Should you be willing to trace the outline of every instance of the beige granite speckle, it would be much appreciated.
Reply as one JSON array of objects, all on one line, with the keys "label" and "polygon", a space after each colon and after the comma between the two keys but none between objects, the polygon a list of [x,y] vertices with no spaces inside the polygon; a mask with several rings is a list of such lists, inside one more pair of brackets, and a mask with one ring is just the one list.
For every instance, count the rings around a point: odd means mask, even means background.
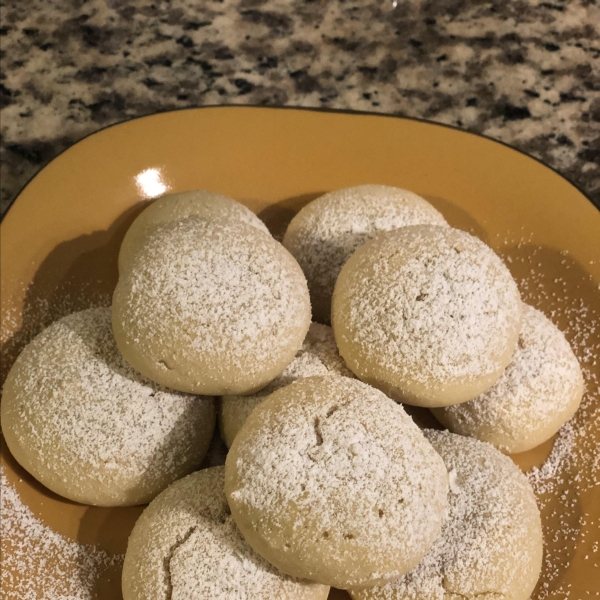
[{"label": "beige granite speckle", "polygon": [[319,107],[377,112],[429,119],[494,137],[543,160],[571,180],[600,206],[600,9],[594,0],[502,1],[448,0],[444,3],[421,0],[399,0],[395,9],[391,0],[221,0],[164,2],[104,0],[8,0],[4,2],[0,30],[3,54],[1,93],[2,213],[26,181],[53,157],[85,135],[114,122],[162,110],[212,104],[242,104]]}]

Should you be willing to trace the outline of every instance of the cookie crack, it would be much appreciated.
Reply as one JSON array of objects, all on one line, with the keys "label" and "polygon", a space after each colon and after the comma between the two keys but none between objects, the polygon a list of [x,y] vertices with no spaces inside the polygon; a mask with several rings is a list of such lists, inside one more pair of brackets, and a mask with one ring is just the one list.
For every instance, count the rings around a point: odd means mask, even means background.
[{"label": "cookie crack", "polygon": [[321,446],[323,443],[323,437],[320,425],[320,419],[317,417],[315,417],[314,422],[314,429],[316,437],[316,446]]},{"label": "cookie crack", "polygon": [[344,402],[335,404],[328,410],[326,414],[326,418],[330,418],[334,413],[343,408],[347,406],[351,403],[351,400],[349,400]]},{"label": "cookie crack", "polygon": [[163,564],[166,581],[166,600],[172,600],[173,588],[171,570],[171,562],[178,548],[182,546],[191,536],[196,530],[198,526],[191,526],[180,540],[176,541],[169,549],[167,556],[163,560]]}]

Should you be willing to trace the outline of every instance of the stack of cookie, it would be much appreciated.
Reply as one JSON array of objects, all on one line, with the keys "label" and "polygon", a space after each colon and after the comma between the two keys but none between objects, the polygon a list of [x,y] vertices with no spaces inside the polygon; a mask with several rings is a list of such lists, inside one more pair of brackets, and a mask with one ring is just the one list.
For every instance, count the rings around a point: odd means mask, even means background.
[{"label": "stack of cookie", "polygon": [[[119,259],[120,276],[111,309],[92,309],[64,317],[38,336],[19,357],[5,382],[1,425],[13,456],[46,487],[74,501],[104,506],[120,506],[150,502],[131,534],[123,571],[124,600],[240,598],[325,599],[331,587],[346,589],[354,599],[398,600],[475,597],[518,600],[528,598],[539,577],[542,557],[541,519],[528,480],[505,454],[527,450],[550,438],[577,409],[584,389],[579,365],[564,337],[542,313],[522,303],[516,284],[498,256],[479,239],[449,226],[436,208],[412,192],[372,184],[333,192],[310,203],[291,221],[282,244],[273,239],[261,221],[243,205],[221,195],[198,191],[162,197],[141,213],[124,238]],[[225,466],[199,470],[218,422],[221,437],[229,448]],[[420,430],[402,405],[426,407],[451,431]]]},{"label": "stack of cookie", "polygon": [[362,380],[372,384],[401,403],[430,408],[438,420],[452,431],[486,441],[506,453],[522,453],[549,439],[578,410],[583,391],[583,380],[579,364],[563,334],[538,310],[521,302],[514,280],[503,263],[483,242],[465,232],[448,227],[441,215],[423,199],[410,192],[386,186],[367,185],[337,191],[322,196],[302,209],[290,224],[282,242],[298,260],[307,278],[313,306],[324,307],[319,316],[323,323],[332,322],[340,352],[350,369]]}]

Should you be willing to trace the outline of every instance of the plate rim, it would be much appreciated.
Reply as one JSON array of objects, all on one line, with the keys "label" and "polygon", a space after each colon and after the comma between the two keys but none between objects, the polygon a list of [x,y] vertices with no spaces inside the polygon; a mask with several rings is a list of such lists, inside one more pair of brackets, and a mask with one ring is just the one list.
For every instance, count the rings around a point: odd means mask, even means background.
[{"label": "plate rim", "polygon": [[560,177],[577,191],[600,212],[600,199],[597,204],[586,192],[560,172],[540,159],[503,141],[496,139],[484,134],[463,129],[454,125],[432,121],[424,118],[403,116],[391,113],[383,113],[364,111],[352,109],[338,109],[323,107],[282,106],[265,106],[254,104],[208,104],[197,106],[189,106],[172,109],[159,110],[143,115],[129,117],[101,127],[87,134],[61,151],[43,166],[24,183],[7,206],[4,214],[0,216],[1,224],[29,184],[62,155],[90,137],[106,130],[132,121],[150,118],[156,115],[170,113],[204,109],[212,109],[235,110],[241,108],[248,109],[275,110],[289,110],[330,114],[341,114],[387,118],[421,123],[453,130],[466,135],[471,135],[501,145],[538,163]]}]

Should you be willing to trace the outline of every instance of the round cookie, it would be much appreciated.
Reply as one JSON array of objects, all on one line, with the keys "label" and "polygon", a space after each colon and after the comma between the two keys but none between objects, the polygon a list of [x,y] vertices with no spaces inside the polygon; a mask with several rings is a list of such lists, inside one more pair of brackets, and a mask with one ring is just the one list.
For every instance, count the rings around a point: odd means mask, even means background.
[{"label": "round cookie", "polygon": [[467,598],[476,598],[482,600],[527,600],[535,587],[542,567],[543,543],[540,516],[532,490],[526,477],[511,460],[488,444],[447,432],[428,430],[426,436],[444,461],[449,473],[450,489],[447,512],[440,536],[418,566],[395,582],[369,589],[353,590],[349,593],[354,600],[461,600]]},{"label": "round cookie", "polygon": [[171,388],[193,393],[211,395],[230,395],[252,393],[262,388],[283,371],[300,348],[310,324],[310,303],[306,281],[299,266],[290,254],[268,234],[246,224],[229,220],[190,217],[164,225],[150,233],[136,255],[130,269],[121,275],[113,297],[113,328],[118,346],[124,357],[135,369],[151,379]]},{"label": "round cookie", "polygon": [[227,218],[243,222],[267,233],[268,229],[264,224],[255,214],[242,204],[232,199],[217,193],[204,190],[192,190],[163,196],[153,201],[134,221],[126,233],[121,246],[118,261],[120,274],[129,269],[138,250],[142,246],[147,235],[161,225],[191,216],[216,217]]},{"label": "round cookie", "polygon": [[310,292],[314,320],[325,323],[330,323],[331,301],[335,283],[343,265],[358,247],[381,232],[394,230],[408,225],[424,224],[445,225],[446,221],[434,207],[421,197],[407,190],[383,185],[363,185],[334,191],[323,195],[302,208],[289,224],[283,240],[284,245],[298,261],[306,276]]},{"label": "round cookie", "polygon": [[224,481],[224,467],[214,467],[196,472],[175,483],[157,497],[144,511],[136,523],[129,539],[123,567],[122,588],[124,600],[187,600],[196,599],[229,600],[233,598],[260,600],[325,600],[330,589],[326,586],[289,577],[281,573],[254,552],[244,540],[231,517],[223,489]]},{"label": "round cookie", "polygon": [[427,407],[446,406],[471,400],[496,382],[510,361],[516,345],[521,323],[521,302],[517,287],[508,270],[497,255],[481,241],[465,232],[447,227],[422,225],[406,227],[381,235],[357,249],[340,272],[333,297],[332,327],[341,355],[351,370],[361,379],[379,388],[392,397],[408,404]]},{"label": "round cookie", "polygon": [[494,386],[473,400],[456,406],[433,409],[435,417],[452,431],[488,442],[504,452],[513,453],[524,452],[539,445],[554,435],[566,421],[570,419],[579,407],[583,392],[583,378],[580,366],[569,344],[559,329],[539,311],[523,304],[523,320],[518,346],[508,367]]},{"label": "round cookie", "polygon": [[96,308],[74,313],[52,324],[32,341],[19,356],[6,379],[1,406],[2,429],[8,446],[15,459],[40,482],[59,495],[81,503],[104,506],[118,506],[140,504],[150,500],[174,481],[199,467],[208,449],[215,426],[215,411],[213,398],[198,398],[165,389],[141,376],[125,363],[118,351],[112,334],[109,308]]},{"label": "round cookie", "polygon": [[301,379],[273,393],[252,412],[235,439],[226,460],[225,490],[233,517],[248,543],[262,556],[285,573],[339,588],[370,585],[395,579],[414,567],[428,551],[439,533],[447,495],[447,473],[442,460],[401,406],[377,390],[355,379],[329,375]]},{"label": "round cookie", "polygon": [[218,419],[221,436],[228,447],[232,444],[235,437],[251,412],[267,396],[278,389],[290,384],[300,378],[331,373],[353,378],[353,374],[346,366],[339,354],[331,328],[325,325],[315,323],[311,323],[308,333],[300,349],[293,360],[280,375],[258,393],[247,396],[226,396],[221,398],[218,413]]}]

